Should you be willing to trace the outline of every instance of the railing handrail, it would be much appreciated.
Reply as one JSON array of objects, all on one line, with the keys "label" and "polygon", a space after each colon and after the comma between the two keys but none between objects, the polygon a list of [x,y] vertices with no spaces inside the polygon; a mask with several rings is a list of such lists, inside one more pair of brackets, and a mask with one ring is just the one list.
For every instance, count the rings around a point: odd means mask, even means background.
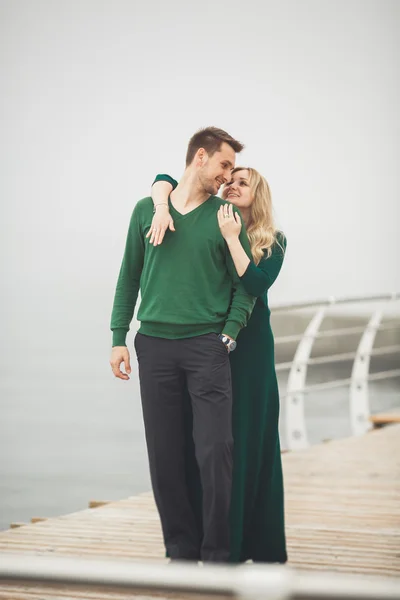
[{"label": "railing handrail", "polygon": [[[291,390],[290,395],[305,394],[324,390],[337,388],[349,386],[352,382],[352,378],[346,378],[344,379],[338,379],[316,384],[312,384],[303,388],[296,390],[297,389]],[[387,379],[400,377],[400,369],[394,369],[374,373],[368,375],[367,380],[370,381],[375,381]],[[281,398],[284,398],[289,395],[289,393],[281,395]]]},{"label": "railing handrail", "polygon": [[135,590],[139,589],[187,592],[229,596],[249,600],[264,598],[271,600],[298,600],[306,598],[310,600],[324,599],[328,600],[398,600],[399,584],[398,579],[370,577],[366,580],[360,576],[339,574],[324,574],[297,572],[287,566],[265,565],[204,565],[201,570],[195,565],[180,563],[167,565],[143,563],[133,561],[89,559],[8,554],[0,554],[0,581],[13,583],[20,582],[78,585]]},{"label": "railing handrail", "polygon": [[[359,333],[363,333],[367,327],[364,326],[351,326],[342,328],[331,329],[320,331],[315,334],[315,338],[334,337],[344,335],[349,335]],[[284,343],[288,343],[292,342],[299,341],[305,337],[304,334],[293,334],[295,335],[281,336],[275,338],[275,344]],[[394,330],[398,329],[400,326],[400,321],[394,323],[390,322],[385,322],[380,324],[377,330],[381,331]]]},{"label": "railing handrail", "polygon": [[359,303],[400,299],[400,292],[393,292],[384,294],[359,296],[337,297],[332,296],[318,300],[292,303],[272,304],[270,309],[274,312],[281,312],[300,309],[313,308],[319,306],[348,304]]},{"label": "railing handrail", "polygon": [[[357,355],[356,351],[349,352],[327,355],[311,358],[303,362],[299,360],[299,364],[306,364],[312,366],[322,364],[329,364],[339,362],[353,360]],[[370,356],[381,356],[387,354],[395,354],[400,352],[400,344],[380,347],[379,348],[375,348],[370,352]],[[279,371],[290,369],[292,365],[292,361],[281,363],[276,363],[276,370]]]}]

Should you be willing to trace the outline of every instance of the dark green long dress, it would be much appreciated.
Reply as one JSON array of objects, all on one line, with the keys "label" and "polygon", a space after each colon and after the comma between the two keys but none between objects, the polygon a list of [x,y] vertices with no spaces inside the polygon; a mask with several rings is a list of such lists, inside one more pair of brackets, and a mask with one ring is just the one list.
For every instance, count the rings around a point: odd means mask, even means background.
[{"label": "dark green long dress", "polygon": [[284,501],[282,468],[278,428],[279,410],[279,396],[274,359],[274,341],[270,323],[270,310],[268,306],[268,291],[280,272],[284,256],[286,240],[281,233],[269,259],[265,254],[258,267],[252,262],[241,279],[247,291],[258,298],[246,328],[242,329],[238,337],[236,350],[230,354],[233,390],[233,417],[234,461],[233,484],[231,503],[231,562],[241,562],[250,559],[263,562],[287,562],[284,521]]},{"label": "dark green long dress", "polygon": [[[252,261],[241,279],[246,291],[257,298],[252,314],[246,327],[241,330],[237,339],[237,348],[230,354],[233,394],[233,429],[234,447],[233,478],[230,515],[231,523],[231,562],[236,563],[251,560],[259,562],[276,562],[283,563],[287,561],[284,519],[284,498],[282,468],[278,428],[279,410],[279,397],[274,358],[274,341],[270,321],[270,310],[268,304],[268,291],[276,279],[282,267],[286,245],[286,237],[280,232],[270,257],[265,253],[257,267]],[[202,526],[202,503],[200,477],[195,457],[192,433],[192,419],[190,397],[186,404],[186,468],[188,492],[200,531]],[[167,180],[176,188],[177,182],[168,175],[158,175],[155,181]]]}]

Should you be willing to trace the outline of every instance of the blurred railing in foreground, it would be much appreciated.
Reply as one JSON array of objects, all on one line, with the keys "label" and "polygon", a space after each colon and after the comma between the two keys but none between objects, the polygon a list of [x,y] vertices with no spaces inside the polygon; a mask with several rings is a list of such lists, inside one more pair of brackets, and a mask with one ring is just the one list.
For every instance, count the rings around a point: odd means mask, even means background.
[{"label": "blurred railing in foreground", "polygon": [[68,597],[73,597],[73,586],[95,587],[130,590],[148,590],[172,593],[194,593],[216,597],[235,598],[246,600],[398,600],[400,589],[399,580],[387,578],[368,578],[338,574],[322,574],[293,571],[288,567],[271,565],[217,566],[208,565],[201,568],[197,566],[183,563],[166,565],[121,561],[88,560],[56,557],[33,557],[0,554],[0,583],[21,583],[69,585]]},{"label": "blurred railing in foreground", "polygon": [[[394,354],[400,352],[400,345],[391,345],[381,348],[373,349],[376,333],[380,331],[399,329],[400,321],[392,323],[382,323],[382,318],[386,310],[400,297],[400,293],[348,298],[330,298],[324,301],[274,306],[273,313],[287,313],[304,309],[315,309],[315,312],[303,334],[283,336],[275,338],[275,344],[285,344],[299,342],[293,361],[276,364],[276,371],[289,370],[288,383],[286,393],[283,397],[286,403],[286,428],[288,449],[292,450],[304,448],[309,445],[307,437],[304,407],[304,396],[311,392],[320,391],[347,386],[350,388],[349,401],[349,412],[352,435],[365,434],[371,427],[369,401],[369,382],[400,377],[400,368],[393,369],[370,374],[369,369],[371,356]],[[366,326],[349,327],[320,331],[320,326],[329,308],[335,305],[351,305],[359,303],[367,304],[371,302],[378,303],[379,307],[374,310]],[[309,365],[330,364],[354,359],[351,377],[346,379],[338,379],[327,382],[310,385],[306,385],[307,370]],[[314,343],[316,339],[351,335],[362,334],[356,351],[310,358]]]}]

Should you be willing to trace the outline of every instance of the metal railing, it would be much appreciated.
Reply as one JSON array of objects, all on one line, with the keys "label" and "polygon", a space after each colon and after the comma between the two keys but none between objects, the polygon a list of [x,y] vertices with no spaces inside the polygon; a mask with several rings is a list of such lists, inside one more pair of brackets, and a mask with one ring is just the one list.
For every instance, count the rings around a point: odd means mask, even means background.
[{"label": "metal railing", "polygon": [[286,312],[289,310],[315,308],[322,306],[350,304],[353,303],[360,303],[390,300],[395,300],[400,299],[400,292],[393,292],[386,294],[371,295],[365,296],[353,296],[339,297],[331,296],[327,298],[323,298],[318,300],[286,304],[282,303],[278,305],[272,305],[274,312]]},{"label": "metal railing", "polygon": [[[275,339],[275,344],[299,343],[292,361],[276,364],[277,372],[289,370],[287,389],[282,397],[285,401],[287,444],[289,450],[301,449],[309,445],[307,434],[304,403],[306,395],[313,392],[349,386],[349,414],[352,435],[361,435],[371,429],[369,401],[369,382],[400,377],[400,369],[392,369],[372,374],[369,373],[370,360],[372,356],[392,355],[400,352],[400,345],[396,344],[380,348],[373,348],[377,331],[388,331],[400,328],[400,320],[390,323],[381,323],[385,310],[400,298],[400,293],[359,297],[333,298],[314,302],[280,305],[272,308],[274,313],[290,312],[307,309],[315,309],[315,314],[311,319],[303,334],[280,336]],[[320,331],[320,328],[329,308],[335,305],[365,304],[370,302],[379,303],[379,308],[375,309],[366,326],[352,326]],[[308,366],[334,363],[353,360],[351,378],[333,380],[318,384],[306,385]],[[356,351],[311,358],[311,353],[316,339],[362,334]]]},{"label": "metal railing", "polygon": [[[201,568],[195,565],[181,563],[165,565],[123,561],[93,560],[55,557],[19,556],[15,554],[1,554],[0,559],[0,583],[22,583],[98,587],[133,591],[146,590],[161,592],[200,593],[213,596],[231,597],[244,600],[399,600],[400,584],[399,579],[353,576],[338,574],[320,574],[295,571],[286,566],[260,565],[225,566],[208,565]],[[74,593],[69,589],[69,598]]]}]

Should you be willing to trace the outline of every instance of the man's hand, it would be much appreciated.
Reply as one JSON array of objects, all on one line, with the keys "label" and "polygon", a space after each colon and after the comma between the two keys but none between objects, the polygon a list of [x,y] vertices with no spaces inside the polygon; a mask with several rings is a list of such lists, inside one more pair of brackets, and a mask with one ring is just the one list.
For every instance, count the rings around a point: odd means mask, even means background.
[{"label": "man's hand", "polygon": [[172,231],[175,231],[174,223],[169,211],[169,207],[168,204],[160,204],[156,206],[156,211],[153,218],[150,229],[146,236],[146,238],[150,237],[149,242],[155,246],[159,245],[162,243],[165,233],[168,228]]},{"label": "man's hand", "polygon": [[[131,373],[130,360],[130,355],[128,350],[126,346],[115,346],[112,350],[112,356],[111,354],[110,364],[115,377],[127,380],[131,379],[127,375]],[[126,373],[124,373],[120,370],[120,366],[123,361],[125,367]]]}]

